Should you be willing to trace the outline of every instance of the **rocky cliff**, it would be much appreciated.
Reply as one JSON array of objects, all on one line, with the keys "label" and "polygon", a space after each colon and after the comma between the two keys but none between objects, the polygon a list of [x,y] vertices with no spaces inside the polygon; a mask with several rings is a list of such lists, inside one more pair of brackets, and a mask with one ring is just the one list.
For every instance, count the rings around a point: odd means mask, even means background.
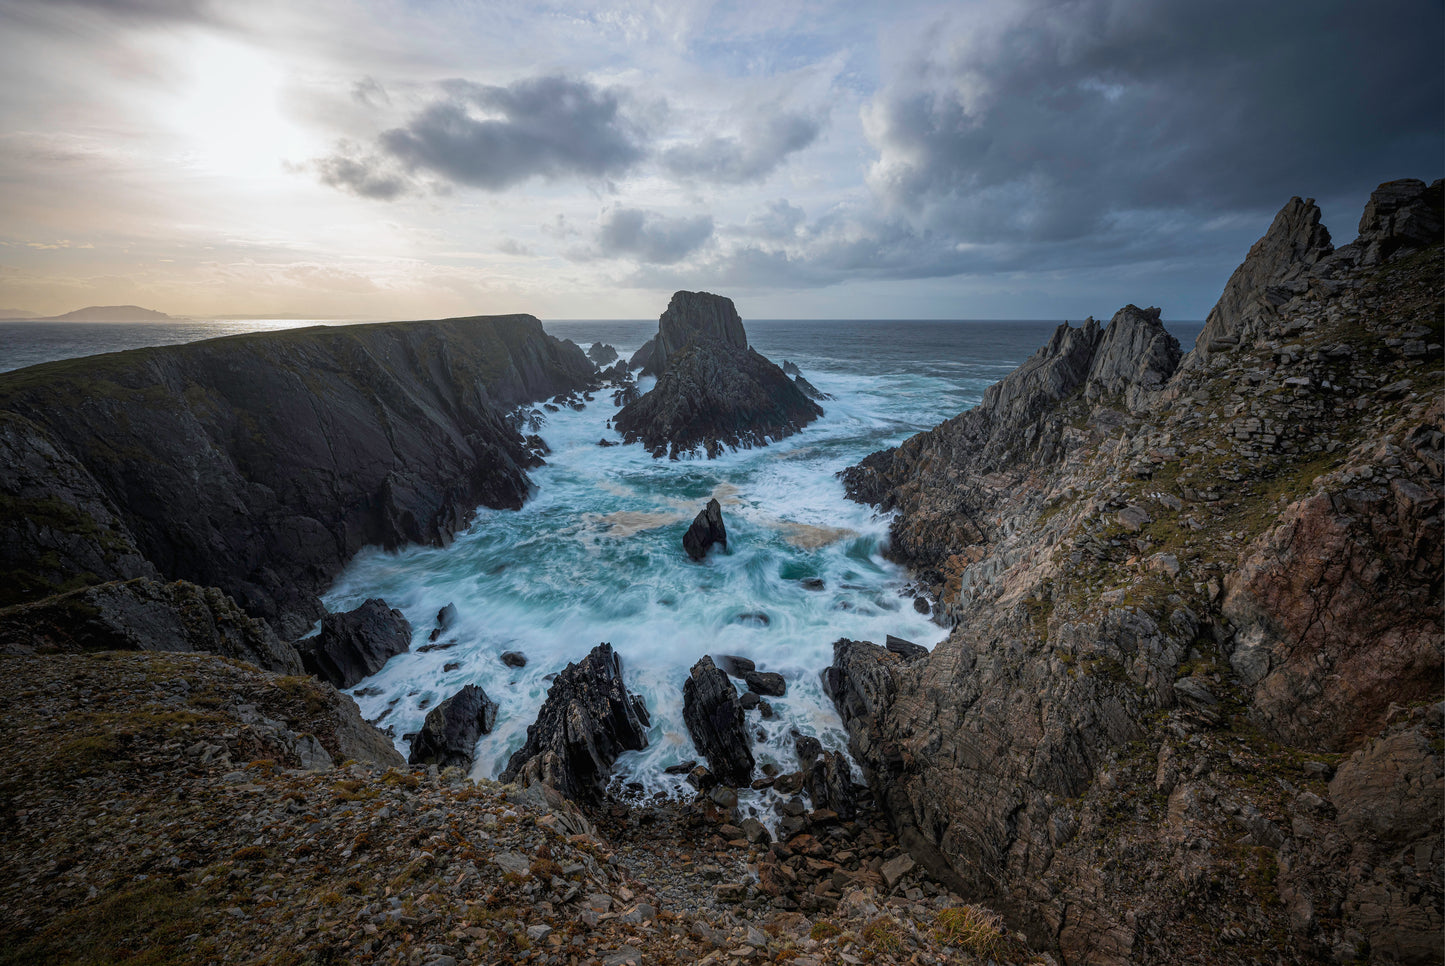
[{"label": "rocky cliff", "polygon": [[909,664],[871,644],[839,641],[828,682],[873,787],[914,856],[961,889],[1004,905],[1018,925],[1069,963],[1238,962],[1272,958],[1439,962],[1442,901],[1442,501],[1445,425],[1442,371],[1441,182],[1384,184],[1370,201],[1357,241],[1335,251],[1312,202],[1293,198],[1232,277],[1192,352],[1183,357],[1153,310],[1122,309],[1108,326],[1061,327],[1046,346],[969,411],[845,472],[851,495],[894,511],[891,554],[917,568],[957,627],[927,658]]},{"label": "rocky cliff", "polygon": [[250,335],[45,364],[0,375],[0,604],[27,601],[76,586],[142,577],[180,579],[222,590],[289,640],[303,632],[322,612],[316,596],[362,546],[446,541],[477,506],[520,507],[534,459],[505,417],[511,406],[588,385],[596,370],[577,346],[548,337],[530,315],[307,329]]},{"label": "rocky cliff", "polygon": [[707,293],[677,292],[660,319],[658,335],[635,354],[632,361],[658,377],[654,389],[624,406],[614,421],[626,442],[641,442],[653,456],[675,458],[701,450],[710,459],[729,449],[759,446],[795,433],[824,412],[776,365],[748,346],[745,331],[731,299]]}]

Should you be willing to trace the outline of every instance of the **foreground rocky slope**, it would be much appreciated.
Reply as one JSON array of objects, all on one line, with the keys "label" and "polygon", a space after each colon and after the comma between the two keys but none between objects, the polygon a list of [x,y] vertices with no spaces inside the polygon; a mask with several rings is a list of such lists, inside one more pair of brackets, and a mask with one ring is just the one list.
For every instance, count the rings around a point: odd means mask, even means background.
[{"label": "foreground rocky slope", "polygon": [[748,346],[744,328],[731,299],[702,292],[677,292],[660,319],[658,335],[635,354],[631,361],[658,377],[655,387],[620,410],[614,422],[626,442],[641,442],[652,456],[677,458],[700,450],[711,459],[728,449],[749,448],[791,435],[822,414],[823,410],[777,366]]},{"label": "foreground rocky slope", "polygon": [[546,789],[469,782],[459,770],[405,769],[389,746],[358,745],[352,732],[361,723],[350,700],[310,678],[278,676],[208,655],[105,653],[0,658],[0,700],[7,709],[0,731],[8,752],[0,761],[0,964],[227,963],[452,965],[463,963],[613,966],[740,962],[930,964],[1028,961],[1028,950],[985,910],[968,906],[922,877],[880,831],[821,815],[787,845],[749,842],[721,811],[606,807],[590,819]]},{"label": "foreground rocky slope", "polygon": [[596,369],[577,346],[548,337],[530,315],[305,329],[249,335],[46,364],[0,375],[0,605],[29,601],[72,587],[140,577],[178,579],[223,590],[254,616],[266,618],[286,641],[299,636],[323,611],[316,597],[362,546],[445,541],[478,506],[519,507],[528,487],[525,471],[535,460],[506,417],[512,406],[590,384]]},{"label": "foreground rocky slope", "polygon": [[1442,707],[1442,468],[1445,458],[1442,340],[1441,184],[1384,184],[1369,202],[1356,243],[1335,250],[1312,202],[1291,200],[1230,281],[1193,352],[1183,358],[1153,310],[1122,309],[1107,327],[1065,328],[972,410],[846,472],[850,494],[894,511],[892,553],[917,569],[958,627],[926,659],[910,664],[874,645],[840,641],[828,680],[859,758],[911,853],[966,893],[999,902],[1033,939],[1072,963],[1237,962],[1267,960],[1440,962],[1442,954]]}]

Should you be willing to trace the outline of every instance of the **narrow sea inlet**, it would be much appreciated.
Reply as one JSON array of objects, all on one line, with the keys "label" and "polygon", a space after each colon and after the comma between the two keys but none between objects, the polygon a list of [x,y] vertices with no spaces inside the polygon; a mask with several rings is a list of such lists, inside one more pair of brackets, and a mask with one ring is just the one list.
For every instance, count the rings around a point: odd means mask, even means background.
[{"label": "narrow sea inlet", "polygon": [[[792,731],[818,737],[827,749],[844,750],[847,738],[818,678],[840,636],[881,642],[889,633],[932,647],[946,632],[913,606],[907,572],[883,558],[888,520],[846,499],[836,473],[865,456],[974,405],[984,389],[1044,343],[1055,322],[750,322],[750,343],[771,359],[792,361],[824,393],[826,415],[794,437],[713,460],[654,460],[639,446],[600,446],[619,439],[608,423],[617,411],[607,391],[580,410],[546,411],[540,433],[551,449],[547,465],[531,473],[536,490],[520,512],[486,510],[448,547],[366,552],[354,560],[324,600],[330,609],[345,610],[375,596],[402,610],[413,627],[412,649],[352,690],[366,717],[389,729],[402,753],[430,708],[468,684],[480,685],[500,707],[494,731],[482,740],[473,775],[494,778],[525,739],[555,673],[605,640],[622,656],[627,687],[645,698],[652,720],[648,749],[621,757],[616,776],[643,795],[678,791],[682,778],[665,774],[664,768],[697,756],[682,721],[682,685],[689,667],[704,654],[736,654],[786,677],[787,695],[768,699],[772,716],[747,714],[759,763],[795,769]],[[683,553],[680,537],[693,517],[712,496],[723,505],[729,548],[695,564]],[[549,323],[548,331],[586,346],[598,340],[614,345],[625,357],[655,330],[655,323]],[[458,610],[458,622],[435,641],[429,640],[438,610],[451,602]],[[520,652],[528,663],[518,669],[502,663],[503,652]]]}]

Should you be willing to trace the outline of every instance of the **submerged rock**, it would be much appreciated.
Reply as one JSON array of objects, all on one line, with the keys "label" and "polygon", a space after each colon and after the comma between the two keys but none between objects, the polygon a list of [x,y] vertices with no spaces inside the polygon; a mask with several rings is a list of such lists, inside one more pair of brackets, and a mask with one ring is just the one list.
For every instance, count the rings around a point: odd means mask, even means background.
[{"label": "submerged rock", "polygon": [[322,620],[320,632],[314,637],[296,643],[303,662],[309,672],[339,688],[349,688],[380,670],[391,657],[407,651],[410,645],[411,627],[399,610],[391,609],[380,598],[372,598],[349,612],[327,614]]},{"label": "submerged rock", "polygon": [[502,653],[500,658],[503,664],[512,668],[521,668],[526,666],[528,661],[526,657],[522,652],[516,651],[508,651]]},{"label": "submerged rock", "polygon": [[574,802],[599,803],[613,764],[621,751],[646,749],[648,742],[646,730],[651,720],[640,696],[629,694],[622,679],[621,662],[609,643],[600,643],[581,662],[571,663],[556,677],[535,722],[527,728],[527,742],[511,758],[500,780],[528,785],[538,782],[549,785]]},{"label": "submerged rock", "polygon": [[435,626],[429,635],[429,641],[436,641],[442,634],[453,626],[458,616],[458,611],[453,603],[447,603],[437,614]]},{"label": "submerged rock", "polygon": [[710,657],[704,656],[691,669],[683,688],[683,719],[698,751],[707,761],[710,771],[726,785],[743,786],[750,781],[754,763],[741,705],[736,690],[725,672],[716,667]]},{"label": "submerged rock", "polygon": [[750,659],[734,655],[715,655],[714,660],[716,665],[730,675],[740,679],[746,674],[756,670],[756,664]]},{"label": "submerged rock", "polygon": [[727,536],[719,502],[715,499],[711,499],[703,510],[699,513],[683,536],[682,543],[684,549],[693,561],[702,561],[714,544],[720,544],[725,550],[727,546]]},{"label": "submerged rock", "polygon": [[441,768],[456,766],[469,770],[475,761],[474,752],[480,736],[491,732],[499,708],[478,685],[468,685],[432,709],[427,715],[422,728],[413,741],[408,763],[412,765],[434,764]]},{"label": "submerged rock", "polygon": [[711,459],[727,449],[759,446],[792,434],[822,414],[822,410],[780,369],[750,347],[731,299],[706,293],[677,292],[661,318],[658,336],[638,353],[647,353],[643,372],[659,376],[651,391],[626,405],[617,415],[616,426],[627,442],[640,441],[653,456],[677,458],[701,450]]}]

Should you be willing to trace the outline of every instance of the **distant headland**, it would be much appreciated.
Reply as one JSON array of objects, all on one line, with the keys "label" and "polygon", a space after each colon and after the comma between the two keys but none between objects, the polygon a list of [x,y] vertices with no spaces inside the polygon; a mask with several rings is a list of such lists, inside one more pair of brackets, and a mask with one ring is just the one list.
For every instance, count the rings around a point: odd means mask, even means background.
[{"label": "distant headland", "polygon": [[0,318],[29,321],[84,322],[129,322],[176,321],[176,318],[165,313],[133,305],[119,306],[89,306],[55,316],[43,316],[18,310],[0,310]]}]

